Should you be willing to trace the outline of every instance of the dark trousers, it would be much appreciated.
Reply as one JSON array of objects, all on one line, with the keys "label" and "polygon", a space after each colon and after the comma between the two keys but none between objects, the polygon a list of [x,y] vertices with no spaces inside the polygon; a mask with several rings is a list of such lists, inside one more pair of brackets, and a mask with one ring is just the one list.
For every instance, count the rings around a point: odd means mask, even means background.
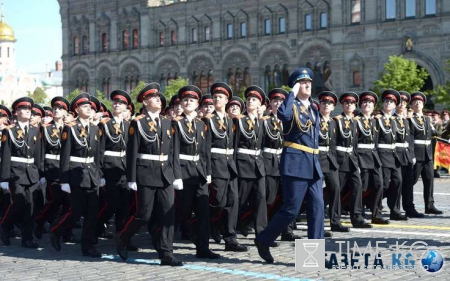
[{"label": "dark trousers", "polygon": [[267,205],[271,205],[275,200],[278,194],[280,179],[280,177],[278,176],[267,176],[265,177],[266,195],[266,203]]},{"label": "dark trousers", "polygon": [[105,224],[110,220],[113,215],[115,216],[115,231],[120,232],[129,218],[129,194],[131,192],[127,189],[125,181],[114,182],[106,178],[104,205],[103,205],[98,214],[98,218],[96,232],[96,236],[101,236],[105,229]]},{"label": "dark trousers", "polygon": [[405,212],[409,212],[415,210],[415,207],[413,202],[414,194],[413,196],[414,178],[414,170],[412,165],[409,165],[405,166],[401,166],[402,180],[403,178],[402,185],[402,205]]},{"label": "dark trousers", "polygon": [[67,232],[83,215],[84,219],[82,228],[81,241],[81,248],[83,252],[87,251],[94,248],[95,236],[95,230],[99,205],[98,188],[89,189],[78,187],[71,187],[70,199],[71,203],[71,209],[67,213],[63,215],[61,219],[55,223],[51,230],[53,234],[60,236]]},{"label": "dark trousers", "polygon": [[[177,216],[183,230],[190,232],[194,227],[196,234],[196,245],[197,251],[204,251],[209,249],[209,197],[207,184],[201,185],[197,184],[183,183],[183,190],[176,190],[178,202]],[[191,220],[193,210],[195,214],[195,219]]]},{"label": "dark trousers", "polygon": [[330,226],[336,225],[336,226],[341,224],[340,220],[341,216],[341,190],[339,182],[339,174],[338,170],[332,170],[324,173],[324,180],[326,185],[327,199],[329,206],[329,213],[328,213],[330,220]]},{"label": "dark trousers", "polygon": [[434,208],[434,195],[433,197],[434,189],[434,178],[433,161],[418,161],[414,166],[414,185],[416,184],[420,176],[422,177],[422,181],[424,186],[423,193],[424,201],[425,205],[425,209]]},{"label": "dark trousers", "polygon": [[257,237],[258,242],[265,246],[269,246],[275,241],[279,234],[289,226],[299,213],[301,205],[304,199],[308,199],[307,206],[307,214],[308,236],[309,239],[324,239],[324,206],[322,181],[320,178],[310,179],[304,179],[287,176],[282,176],[282,185],[283,205],[279,211],[277,212],[268,225]]},{"label": "dark trousers", "polygon": [[37,215],[35,220],[37,225],[41,227],[47,222],[53,222],[57,216],[60,209],[62,208],[62,214],[68,213],[70,206],[70,202],[69,197],[67,193],[61,190],[61,185],[57,182],[52,183],[48,183],[47,202],[42,211]]},{"label": "dark trousers", "polygon": [[7,210],[2,219],[1,223],[2,231],[9,233],[13,226],[15,224],[20,226],[22,238],[22,242],[29,241],[33,240],[32,236],[32,232],[34,224],[34,218],[33,213],[35,206],[34,206],[37,194],[41,190],[38,190],[38,183],[31,185],[23,185],[19,184],[12,182],[14,183],[10,183],[9,187],[11,195],[11,202]]},{"label": "dark trousers", "polygon": [[362,219],[361,213],[362,211],[362,183],[360,175],[358,171],[349,172],[345,172],[339,171],[339,176],[340,186],[342,190],[342,196],[341,200],[345,205],[348,201],[350,204],[350,213],[352,219]]},{"label": "dark trousers", "polygon": [[238,218],[238,212],[239,204],[237,184],[237,177],[230,179],[213,178],[210,187],[210,216],[211,226],[223,230],[223,238],[226,244],[237,244],[236,233],[236,226]]},{"label": "dark trousers", "polygon": [[130,239],[145,225],[147,225],[152,215],[154,207],[158,210],[157,212],[161,217],[157,220],[161,231],[155,232],[158,237],[151,239],[156,242],[155,244],[160,258],[173,255],[174,218],[175,214],[174,201],[174,189],[172,185],[168,185],[170,186],[162,187],[138,186],[136,194],[136,214],[130,217],[130,218],[120,233],[120,238],[129,243]]},{"label": "dark trousers", "polygon": [[382,197],[387,197],[387,203],[390,210],[390,214],[397,215],[401,214],[400,205],[401,196],[402,188],[402,182],[401,169],[399,165],[398,167],[394,168],[382,168],[383,176],[383,192],[384,196]]},{"label": "dark trousers", "polygon": [[381,168],[376,168],[372,169],[361,169],[362,195],[362,201],[371,209],[372,213],[372,217],[381,217],[381,210],[383,194],[383,180]]},{"label": "dark trousers", "polygon": [[265,177],[261,177],[257,179],[242,178],[238,178],[239,192],[239,217],[240,223],[244,225],[248,225],[253,219],[252,213],[254,214],[255,228],[255,233],[257,234],[261,232],[267,225],[267,213],[265,181]]}]

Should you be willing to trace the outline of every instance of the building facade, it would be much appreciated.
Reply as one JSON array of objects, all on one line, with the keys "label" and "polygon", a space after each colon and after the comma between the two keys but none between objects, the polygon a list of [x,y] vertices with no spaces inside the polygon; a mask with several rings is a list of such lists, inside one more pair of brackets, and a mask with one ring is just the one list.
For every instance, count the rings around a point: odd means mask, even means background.
[{"label": "building facade", "polygon": [[259,85],[266,89],[287,84],[289,73],[299,66],[308,66],[315,72],[314,93],[329,89],[341,93],[348,90],[359,92],[371,88],[390,55],[401,55],[416,62],[430,74],[424,90],[431,89],[435,85],[443,84],[450,76],[445,71],[445,61],[450,58],[450,1],[436,0],[245,0],[154,1],[150,0],[59,0],[63,32],[63,86],[65,96],[77,88],[91,92],[97,89],[107,93],[114,89],[132,89],[139,81],[158,82],[164,87],[170,80],[179,77],[187,78],[206,92],[214,81],[227,81],[238,93],[251,84]]}]

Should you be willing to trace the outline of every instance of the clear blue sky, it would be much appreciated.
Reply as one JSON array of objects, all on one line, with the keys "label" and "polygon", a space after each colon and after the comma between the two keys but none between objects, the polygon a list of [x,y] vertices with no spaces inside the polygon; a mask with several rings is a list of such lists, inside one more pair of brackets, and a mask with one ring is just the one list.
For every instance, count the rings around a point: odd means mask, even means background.
[{"label": "clear blue sky", "polygon": [[45,71],[47,64],[48,70],[54,69],[54,65],[57,60],[61,60],[62,52],[62,39],[61,20],[59,12],[59,5],[57,0],[3,0],[4,4],[5,22],[13,28],[17,42],[15,43],[16,57],[16,68],[25,70],[30,73]]}]

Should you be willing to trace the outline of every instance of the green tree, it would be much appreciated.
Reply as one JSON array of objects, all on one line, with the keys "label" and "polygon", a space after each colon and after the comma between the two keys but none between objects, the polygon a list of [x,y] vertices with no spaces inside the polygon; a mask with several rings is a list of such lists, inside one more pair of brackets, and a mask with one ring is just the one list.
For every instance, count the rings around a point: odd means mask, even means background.
[{"label": "green tree", "polygon": [[143,81],[139,81],[138,85],[129,93],[132,101],[134,103],[138,102],[137,101],[137,97],[139,93],[144,87],[147,84]]},{"label": "green tree", "polygon": [[[438,85],[429,93],[434,96],[435,100],[434,99],[435,104],[444,105],[447,109],[450,108],[450,81],[446,81],[446,83],[442,85]],[[450,73],[450,60],[446,60],[446,64],[445,69],[447,73]]]},{"label": "green tree", "polygon": [[111,109],[112,103],[111,105],[111,100],[108,99],[102,91],[98,90],[96,92],[96,96],[99,100],[99,101],[104,103],[107,109]]},{"label": "green tree", "polygon": [[178,78],[170,81],[169,80],[169,85],[166,86],[164,92],[164,94],[167,100],[168,103],[172,97],[178,93],[178,90],[184,86],[189,85],[189,80],[181,77]]},{"label": "green tree", "polygon": [[374,82],[375,86],[373,91],[379,94],[382,91],[386,89],[393,89],[406,91],[410,93],[418,91],[422,88],[425,83],[425,79],[430,75],[422,68],[418,68],[417,64],[413,61],[403,58],[403,56],[390,56],[388,62],[384,64],[384,72],[380,73],[380,79]]},{"label": "green tree", "polygon": [[35,103],[40,104],[45,104],[47,101],[47,95],[44,90],[38,87],[37,87],[33,93],[30,93],[27,95],[33,99]]},{"label": "green tree", "polygon": [[80,91],[78,88],[76,89],[69,94],[66,98],[69,102],[70,103],[80,92]]}]

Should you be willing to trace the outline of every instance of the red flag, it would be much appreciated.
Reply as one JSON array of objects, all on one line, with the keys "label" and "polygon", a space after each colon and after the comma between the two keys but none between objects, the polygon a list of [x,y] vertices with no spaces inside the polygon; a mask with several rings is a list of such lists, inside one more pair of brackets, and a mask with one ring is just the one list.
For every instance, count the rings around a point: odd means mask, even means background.
[{"label": "red flag", "polygon": [[450,170],[450,144],[445,142],[441,142],[439,139],[436,143],[434,158],[434,169],[437,169],[437,165],[444,168],[448,170]]}]

